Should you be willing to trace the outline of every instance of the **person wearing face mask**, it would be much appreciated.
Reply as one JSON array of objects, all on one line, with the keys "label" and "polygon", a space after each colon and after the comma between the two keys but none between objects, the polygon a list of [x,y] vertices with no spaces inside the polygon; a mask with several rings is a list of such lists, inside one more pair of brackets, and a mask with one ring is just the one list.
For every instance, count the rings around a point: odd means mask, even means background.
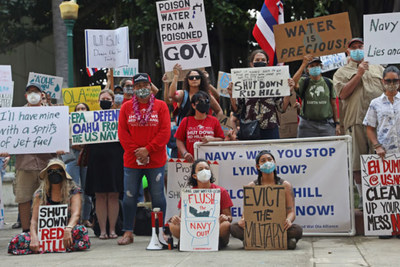
[{"label": "person wearing face mask", "polygon": [[[85,191],[86,195],[95,196],[95,208],[100,230],[99,238],[103,240],[106,239],[114,239],[118,238],[116,228],[116,224],[119,213],[119,196],[123,191],[123,178],[124,174],[123,165],[123,156],[124,150],[119,142],[111,142],[107,143],[87,144],[87,173]],[[110,110],[114,103],[114,94],[112,90],[108,89],[103,89],[99,95],[99,103],[102,110]],[[107,219],[109,227],[107,228]]]},{"label": "person wearing face mask", "polygon": [[[340,126],[339,119],[337,115],[336,96],[332,82],[329,78],[323,77],[321,74],[322,61],[317,57],[313,58],[312,55],[306,55],[301,66],[293,77],[294,82],[298,85],[295,89],[302,100],[302,105],[300,113],[300,121],[298,127],[297,137],[308,137],[331,136],[340,134]],[[301,77],[302,74],[306,67],[309,77]]]},{"label": "person wearing face mask", "polygon": [[[333,77],[333,81],[334,87],[341,101],[342,106],[341,117],[341,122],[344,128],[345,134],[352,136],[352,156],[353,176],[359,195],[362,196],[361,187],[361,175],[360,154],[373,154],[373,146],[368,140],[366,133],[366,127],[362,124],[371,100],[380,96],[383,92],[381,81],[382,79],[383,67],[379,65],[370,65],[364,58],[363,54],[364,44],[362,39],[358,38],[353,38],[348,44],[347,52],[350,57],[348,64],[338,69]],[[360,201],[359,208],[362,208],[362,201]]]},{"label": "person wearing face mask", "polygon": [[[256,167],[258,171],[258,175],[257,179],[249,183],[248,186],[267,185],[283,185],[285,189],[286,209],[286,219],[284,223],[284,229],[287,230],[287,239],[288,249],[295,249],[298,241],[302,236],[303,231],[301,226],[293,223],[296,217],[295,214],[295,203],[293,189],[291,183],[278,177],[277,175],[275,157],[269,152],[263,149],[256,157]],[[237,238],[243,241],[244,239],[244,234],[245,222],[243,216],[240,221],[232,224],[230,231],[233,237]]]},{"label": "person wearing face mask", "polygon": [[91,243],[88,234],[88,230],[82,225],[78,225],[81,208],[81,189],[73,182],[72,178],[66,171],[65,163],[58,159],[51,159],[45,168],[40,172],[39,176],[42,182],[40,186],[35,192],[33,196],[32,215],[30,228],[30,232],[19,234],[11,239],[8,248],[8,254],[20,255],[36,253],[40,252],[38,233],[38,224],[39,206],[48,205],[53,205],[68,204],[68,222],[63,234],[63,244],[68,252],[86,250],[90,248]]},{"label": "person wearing face mask", "polygon": [[169,111],[166,102],[156,99],[152,92],[152,88],[150,76],[146,73],[139,73],[132,78],[134,93],[132,100],[123,104],[120,111],[118,129],[118,133],[119,139],[124,149],[124,189],[125,191],[123,199],[123,227],[124,235],[118,242],[119,245],[126,245],[134,242],[133,229],[137,206],[137,199],[143,175],[146,175],[153,208],[158,207],[165,215],[166,205],[166,201],[164,193],[164,171],[167,158],[166,147],[170,137],[171,128]]},{"label": "person wearing face mask", "polygon": [[118,85],[117,84],[114,88],[114,109],[120,109],[124,100],[124,92],[122,87]]},{"label": "person wearing face mask", "polygon": [[[198,159],[193,163],[191,171],[191,175],[188,182],[188,185],[195,189],[195,188],[204,189],[220,189],[220,214],[219,221],[220,225],[219,232],[219,249],[223,248],[227,246],[229,242],[231,221],[232,223],[231,207],[233,207],[233,203],[226,189],[220,186],[214,184],[215,180],[210,169],[210,166],[206,160],[202,159]],[[169,227],[171,232],[173,236],[179,239],[180,237],[180,228],[181,220],[180,216],[173,216],[169,221]],[[178,209],[181,210],[181,200],[178,204]]]},{"label": "person wearing face mask", "polygon": [[207,114],[210,107],[210,99],[208,94],[202,91],[200,91],[194,95],[191,100],[191,109],[189,113],[189,116],[184,118],[179,126],[175,135],[178,149],[180,156],[191,163],[194,159],[194,143],[199,142],[224,141],[224,135],[220,123],[217,118],[214,117]]}]

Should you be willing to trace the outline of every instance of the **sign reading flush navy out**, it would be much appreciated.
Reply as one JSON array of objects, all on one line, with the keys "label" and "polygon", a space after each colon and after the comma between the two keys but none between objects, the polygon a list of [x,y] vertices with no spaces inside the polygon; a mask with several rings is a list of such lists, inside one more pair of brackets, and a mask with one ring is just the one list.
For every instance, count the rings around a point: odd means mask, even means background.
[{"label": "sign reading flush navy out", "polygon": [[205,9],[203,0],[171,0],[156,2],[160,34],[165,71],[173,71],[173,66],[177,63],[181,64],[183,70],[205,67],[211,66],[209,47],[205,15]]}]

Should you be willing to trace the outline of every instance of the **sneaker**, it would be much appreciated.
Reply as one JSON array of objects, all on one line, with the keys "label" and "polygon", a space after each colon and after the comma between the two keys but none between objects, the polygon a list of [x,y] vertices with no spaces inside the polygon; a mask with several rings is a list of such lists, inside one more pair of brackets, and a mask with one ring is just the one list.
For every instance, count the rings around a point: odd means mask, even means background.
[{"label": "sneaker", "polygon": [[11,228],[13,229],[17,229],[22,227],[20,222],[17,222],[13,224]]}]

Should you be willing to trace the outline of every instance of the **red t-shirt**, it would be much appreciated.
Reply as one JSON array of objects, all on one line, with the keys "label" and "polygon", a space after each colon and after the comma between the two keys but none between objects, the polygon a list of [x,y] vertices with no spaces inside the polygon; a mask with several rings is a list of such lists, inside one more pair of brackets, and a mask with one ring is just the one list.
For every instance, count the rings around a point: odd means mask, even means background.
[{"label": "red t-shirt", "polygon": [[[220,214],[222,214],[222,211],[233,206],[233,203],[226,189],[220,186],[219,186],[212,183],[210,189],[220,189],[221,194],[220,201]],[[178,209],[181,209],[181,200],[180,198],[178,205]],[[193,189],[197,189],[199,187],[195,186],[197,187],[193,187]]]},{"label": "red t-shirt", "polygon": [[202,137],[206,136],[210,136],[224,138],[224,134],[221,127],[220,123],[217,118],[212,116],[208,115],[204,120],[196,120],[193,116],[185,117],[182,121],[177,130],[175,137],[183,142],[185,142],[185,146],[189,153],[194,156],[194,142],[201,142]]}]

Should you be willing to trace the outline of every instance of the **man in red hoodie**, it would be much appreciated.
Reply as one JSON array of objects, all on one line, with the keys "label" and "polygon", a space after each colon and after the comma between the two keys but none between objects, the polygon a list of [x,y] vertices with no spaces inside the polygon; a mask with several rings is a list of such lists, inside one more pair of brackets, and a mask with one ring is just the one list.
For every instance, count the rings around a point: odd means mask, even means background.
[{"label": "man in red hoodie", "polygon": [[170,137],[170,120],[169,111],[166,103],[155,98],[151,91],[151,80],[149,75],[145,73],[139,73],[133,77],[133,85],[134,93],[132,99],[124,103],[120,111],[118,131],[119,140],[124,149],[124,183],[123,216],[124,220],[123,225],[124,235],[118,242],[119,246],[133,243],[133,228],[137,205],[137,199],[143,175],[147,176],[152,202],[152,208],[159,207],[165,215],[166,203],[164,192],[164,170],[167,158],[166,147]]}]

